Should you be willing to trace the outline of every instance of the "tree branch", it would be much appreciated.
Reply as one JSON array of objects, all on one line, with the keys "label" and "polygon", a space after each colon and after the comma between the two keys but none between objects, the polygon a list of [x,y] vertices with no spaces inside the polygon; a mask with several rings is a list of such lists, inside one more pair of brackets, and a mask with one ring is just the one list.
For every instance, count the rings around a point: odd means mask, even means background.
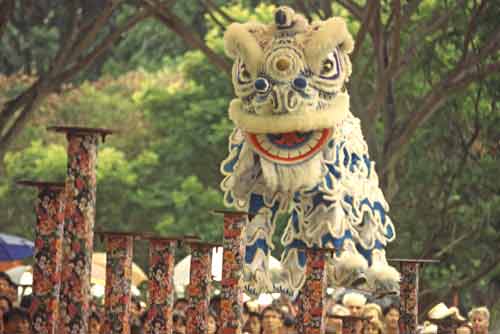
[{"label": "tree branch", "polygon": [[325,17],[328,18],[332,17],[333,16],[332,7],[332,1],[330,0],[320,0],[320,7],[323,12]]},{"label": "tree branch", "polygon": [[208,8],[210,8],[217,13],[228,23],[232,23],[238,21],[232,17],[224,11],[211,0],[201,0],[201,2],[205,4]]},{"label": "tree branch", "polygon": [[481,13],[485,7],[486,1],[482,1],[476,11],[475,11],[471,14],[465,35],[463,46],[462,61],[464,61],[467,57],[469,51],[469,47],[474,33],[477,29],[477,19],[481,14]]},{"label": "tree branch", "polygon": [[[98,45],[90,52],[76,63],[67,57],[60,57],[59,61],[62,68],[51,67],[52,71],[42,76],[29,88],[23,93],[12,100],[6,103],[0,113],[0,158],[2,158],[6,152],[14,137],[21,132],[33,111],[37,108],[45,96],[59,87],[65,82],[71,79],[94,61],[114,44],[125,32],[129,30],[142,20],[153,14],[147,10],[142,10],[133,15],[127,22],[110,34]],[[59,51],[58,55],[64,54],[64,51]],[[16,113],[20,114],[14,119]],[[63,44],[62,48],[66,47]]]},{"label": "tree branch", "polygon": [[424,98],[420,108],[415,112],[411,114],[409,120],[404,123],[404,127],[397,139],[392,142],[382,171],[384,173],[395,165],[406,149],[410,141],[417,129],[429,119],[446,101],[452,94],[464,89],[472,83],[500,71],[500,62],[485,65],[481,70],[474,73],[463,76],[459,81],[454,81],[450,86],[450,77],[453,78],[455,72],[462,72],[455,69],[440,82],[430,89],[429,93]]},{"label": "tree branch", "polygon": [[[29,90],[22,94],[11,103],[7,103],[3,111],[8,111],[8,113],[14,115],[19,108],[23,108],[16,119],[14,120],[9,128],[4,128],[0,133],[0,160],[2,160],[8,148],[11,144],[13,140],[23,129],[32,113],[32,111],[36,109],[48,92],[49,90],[44,79],[39,79]],[[4,127],[8,124],[1,123]]]},{"label": "tree branch", "polygon": [[337,0],[336,2],[343,6],[345,8],[357,19],[361,21],[363,20],[364,14],[363,9],[362,7],[351,0]]},{"label": "tree branch", "polygon": [[357,34],[354,45],[356,46],[351,56],[352,63],[354,63],[362,48],[362,45],[366,35],[372,22],[372,18],[375,16],[376,12],[379,8],[378,5],[378,1],[370,1],[365,7],[364,11],[364,15],[363,19],[361,23],[360,29]]},{"label": "tree branch", "polygon": [[[400,58],[399,63],[392,63],[388,71],[388,75],[394,79],[400,76],[413,59],[417,52],[417,48],[420,44],[419,42],[439,29],[445,26],[454,14],[454,11],[450,9],[437,9],[431,14],[431,19],[424,23],[420,24],[410,39],[407,49],[403,52],[404,56]],[[459,0],[454,8],[462,8],[465,4],[466,0]]]},{"label": "tree branch", "polygon": [[202,0],[200,1],[202,6],[205,10],[216,25],[223,31],[226,29],[225,25],[221,22],[219,20],[205,2],[205,1]]},{"label": "tree branch", "polygon": [[308,9],[304,1],[305,0],[295,0],[295,5],[298,10],[303,13],[309,22],[313,21],[312,20],[312,16],[311,18],[309,7]]},{"label": "tree branch", "polygon": [[72,61],[91,46],[97,40],[97,35],[102,29],[106,23],[112,15],[117,6],[122,3],[122,0],[114,1],[108,0],[100,15],[94,20],[86,26],[80,30],[76,39],[76,43],[72,47],[71,51],[67,55],[67,59],[70,60],[65,62]]},{"label": "tree branch", "polygon": [[388,61],[392,64],[397,64],[399,60],[400,50],[400,46],[401,22],[401,5],[400,0],[393,0],[392,7],[392,13],[395,17],[393,30],[391,28],[391,55]]},{"label": "tree branch", "polygon": [[411,17],[415,12],[418,8],[422,1],[423,0],[411,0],[407,2],[407,4],[403,6],[403,15],[401,19],[401,25],[404,26],[410,21]]},{"label": "tree branch", "polygon": [[94,50],[79,60],[79,62],[58,75],[53,79],[57,82],[64,82],[70,79],[93,62],[114,44],[115,44],[122,35],[131,29],[138,23],[152,15],[152,12],[147,9],[138,12],[127,20],[127,22],[111,33],[93,49]]},{"label": "tree branch", "polygon": [[184,24],[184,22],[167,8],[161,5],[158,1],[152,0],[142,0],[142,3],[153,11],[158,19],[181,38],[184,42],[192,48],[197,49],[203,52],[211,63],[221,70],[223,70],[229,77],[231,72],[231,66],[225,59],[225,58],[217,54],[206,45],[203,40],[200,39],[194,31]]},{"label": "tree branch", "polygon": [[69,14],[68,20],[60,40],[60,47],[58,52],[54,58],[50,66],[49,71],[53,71],[57,69],[63,68],[64,62],[68,59],[68,55],[73,48],[73,44],[76,43],[76,37],[78,33],[78,27],[79,23],[78,14],[78,8],[73,0],[65,2],[67,10]]},{"label": "tree branch", "polygon": [[9,19],[12,14],[15,7],[15,3],[14,0],[4,0],[2,1],[0,0],[0,38],[2,37],[4,30],[6,27],[9,21]]}]

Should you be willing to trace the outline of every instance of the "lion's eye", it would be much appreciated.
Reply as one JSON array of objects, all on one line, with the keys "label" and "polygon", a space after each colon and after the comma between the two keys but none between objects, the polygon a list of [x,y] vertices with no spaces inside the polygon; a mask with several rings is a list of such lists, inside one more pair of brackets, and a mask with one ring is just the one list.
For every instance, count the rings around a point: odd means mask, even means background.
[{"label": "lion's eye", "polygon": [[324,75],[330,73],[334,67],[334,63],[329,59],[328,59],[324,61],[322,65],[321,74]]},{"label": "lion's eye", "polygon": [[242,62],[239,66],[238,71],[238,80],[241,84],[245,84],[250,82],[251,80],[251,75],[249,71],[247,69],[245,64],[243,63]]},{"label": "lion's eye", "polygon": [[321,77],[327,79],[337,79],[339,76],[341,68],[337,53],[337,52],[333,51],[335,52],[331,52],[323,62],[321,67],[320,74]]}]

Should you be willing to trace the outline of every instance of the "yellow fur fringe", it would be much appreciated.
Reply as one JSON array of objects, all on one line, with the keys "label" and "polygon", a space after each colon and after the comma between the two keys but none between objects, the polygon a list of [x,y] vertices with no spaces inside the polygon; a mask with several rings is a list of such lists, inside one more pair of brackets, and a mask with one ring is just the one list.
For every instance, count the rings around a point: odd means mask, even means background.
[{"label": "yellow fur fringe", "polygon": [[258,69],[261,64],[264,57],[263,51],[254,36],[248,31],[252,27],[251,23],[244,24],[236,23],[232,23],[227,29],[224,35],[224,46],[227,55],[233,59],[240,57],[245,64],[248,70],[253,77],[255,77]]}]

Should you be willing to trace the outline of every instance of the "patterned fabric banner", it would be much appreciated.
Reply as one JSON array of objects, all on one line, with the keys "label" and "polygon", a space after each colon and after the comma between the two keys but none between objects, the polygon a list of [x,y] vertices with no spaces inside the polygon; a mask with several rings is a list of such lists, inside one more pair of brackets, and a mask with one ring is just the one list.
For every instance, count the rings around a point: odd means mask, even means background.
[{"label": "patterned fabric banner", "polygon": [[323,306],[323,302],[325,295],[326,279],[325,270],[325,250],[312,248],[306,250],[307,261],[306,270],[306,280],[303,286],[299,305],[300,305],[300,317],[299,325],[302,329],[301,333],[308,334],[325,334],[324,324],[322,321],[324,313]]},{"label": "patterned fabric banner", "polygon": [[90,288],[91,266],[93,247],[93,231],[95,219],[96,169],[98,133],[80,133],[67,131],[68,147],[68,164],[66,184],[66,191],[67,199],[65,213],[62,283],[60,306],[61,321],[59,330],[60,334],[87,333],[90,308]]},{"label": "patterned fabric banner", "polygon": [[111,234],[106,236],[106,245],[107,249],[106,256],[106,284],[105,303],[106,315],[104,324],[101,328],[101,334],[130,334],[129,314],[131,299],[132,260],[133,254],[133,237],[124,235],[113,235]]},{"label": "patterned fabric banner", "polygon": [[418,313],[418,292],[419,270],[420,263],[414,262],[406,262],[401,262],[400,270],[401,272],[400,293],[400,297],[401,305],[400,303],[401,323],[403,328],[403,332],[409,334],[415,334],[417,329]]},{"label": "patterned fabric banner", "polygon": [[245,249],[243,241],[243,232],[247,217],[247,213],[239,213],[225,212],[224,215],[223,268],[221,286],[222,284],[221,301],[221,326],[220,333],[225,334],[241,334],[242,328],[243,283],[243,262],[245,254]]},{"label": "patterned fabric banner", "polygon": [[149,309],[146,320],[145,329],[145,334],[172,334],[173,320],[174,288],[173,284],[174,258],[178,242],[177,240],[150,239],[150,246],[149,296]]},{"label": "patterned fabric banner", "polygon": [[30,308],[32,333],[55,334],[60,332],[56,330],[59,311],[59,297],[61,285],[62,254],[62,249],[64,218],[64,205],[65,201],[64,184],[47,184],[39,183],[39,191],[35,206],[37,221],[35,229],[35,245],[33,271],[33,287],[32,302]]},{"label": "patterned fabric banner", "polygon": [[187,291],[187,296],[190,304],[187,313],[187,334],[206,334],[207,330],[208,310],[210,298],[211,270],[211,258],[212,246],[210,245],[191,243],[190,246],[191,251],[190,274],[190,282]]}]

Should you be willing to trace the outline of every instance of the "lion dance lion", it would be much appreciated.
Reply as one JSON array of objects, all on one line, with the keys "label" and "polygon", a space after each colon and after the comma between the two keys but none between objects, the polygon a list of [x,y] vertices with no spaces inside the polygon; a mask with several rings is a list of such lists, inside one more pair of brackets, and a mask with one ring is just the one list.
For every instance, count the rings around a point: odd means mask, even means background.
[{"label": "lion dance lion", "polygon": [[[256,293],[279,290],[295,296],[304,283],[306,258],[304,247],[334,248],[335,252],[328,265],[328,280],[335,286],[354,286],[362,284],[378,291],[396,290],[400,274],[386,262],[385,246],[395,238],[394,226],[387,214],[389,207],[379,186],[374,162],[370,160],[367,146],[362,134],[359,120],[349,111],[349,96],[344,87],[351,73],[350,53],[353,49],[354,43],[344,20],[337,17],[311,23],[288,7],[281,7],[276,10],[273,24],[249,23],[234,23],[229,26],[224,37],[226,54],[233,59],[232,80],[236,96],[230,103],[229,116],[236,126],[229,139],[229,156],[222,162],[221,170],[225,177],[221,184],[226,205],[249,212],[249,221],[245,229],[245,274],[247,290]],[[272,283],[268,268],[268,258],[273,247],[272,238],[278,213],[290,212],[288,223],[281,240],[285,248],[282,257],[283,269],[278,280]]]}]

